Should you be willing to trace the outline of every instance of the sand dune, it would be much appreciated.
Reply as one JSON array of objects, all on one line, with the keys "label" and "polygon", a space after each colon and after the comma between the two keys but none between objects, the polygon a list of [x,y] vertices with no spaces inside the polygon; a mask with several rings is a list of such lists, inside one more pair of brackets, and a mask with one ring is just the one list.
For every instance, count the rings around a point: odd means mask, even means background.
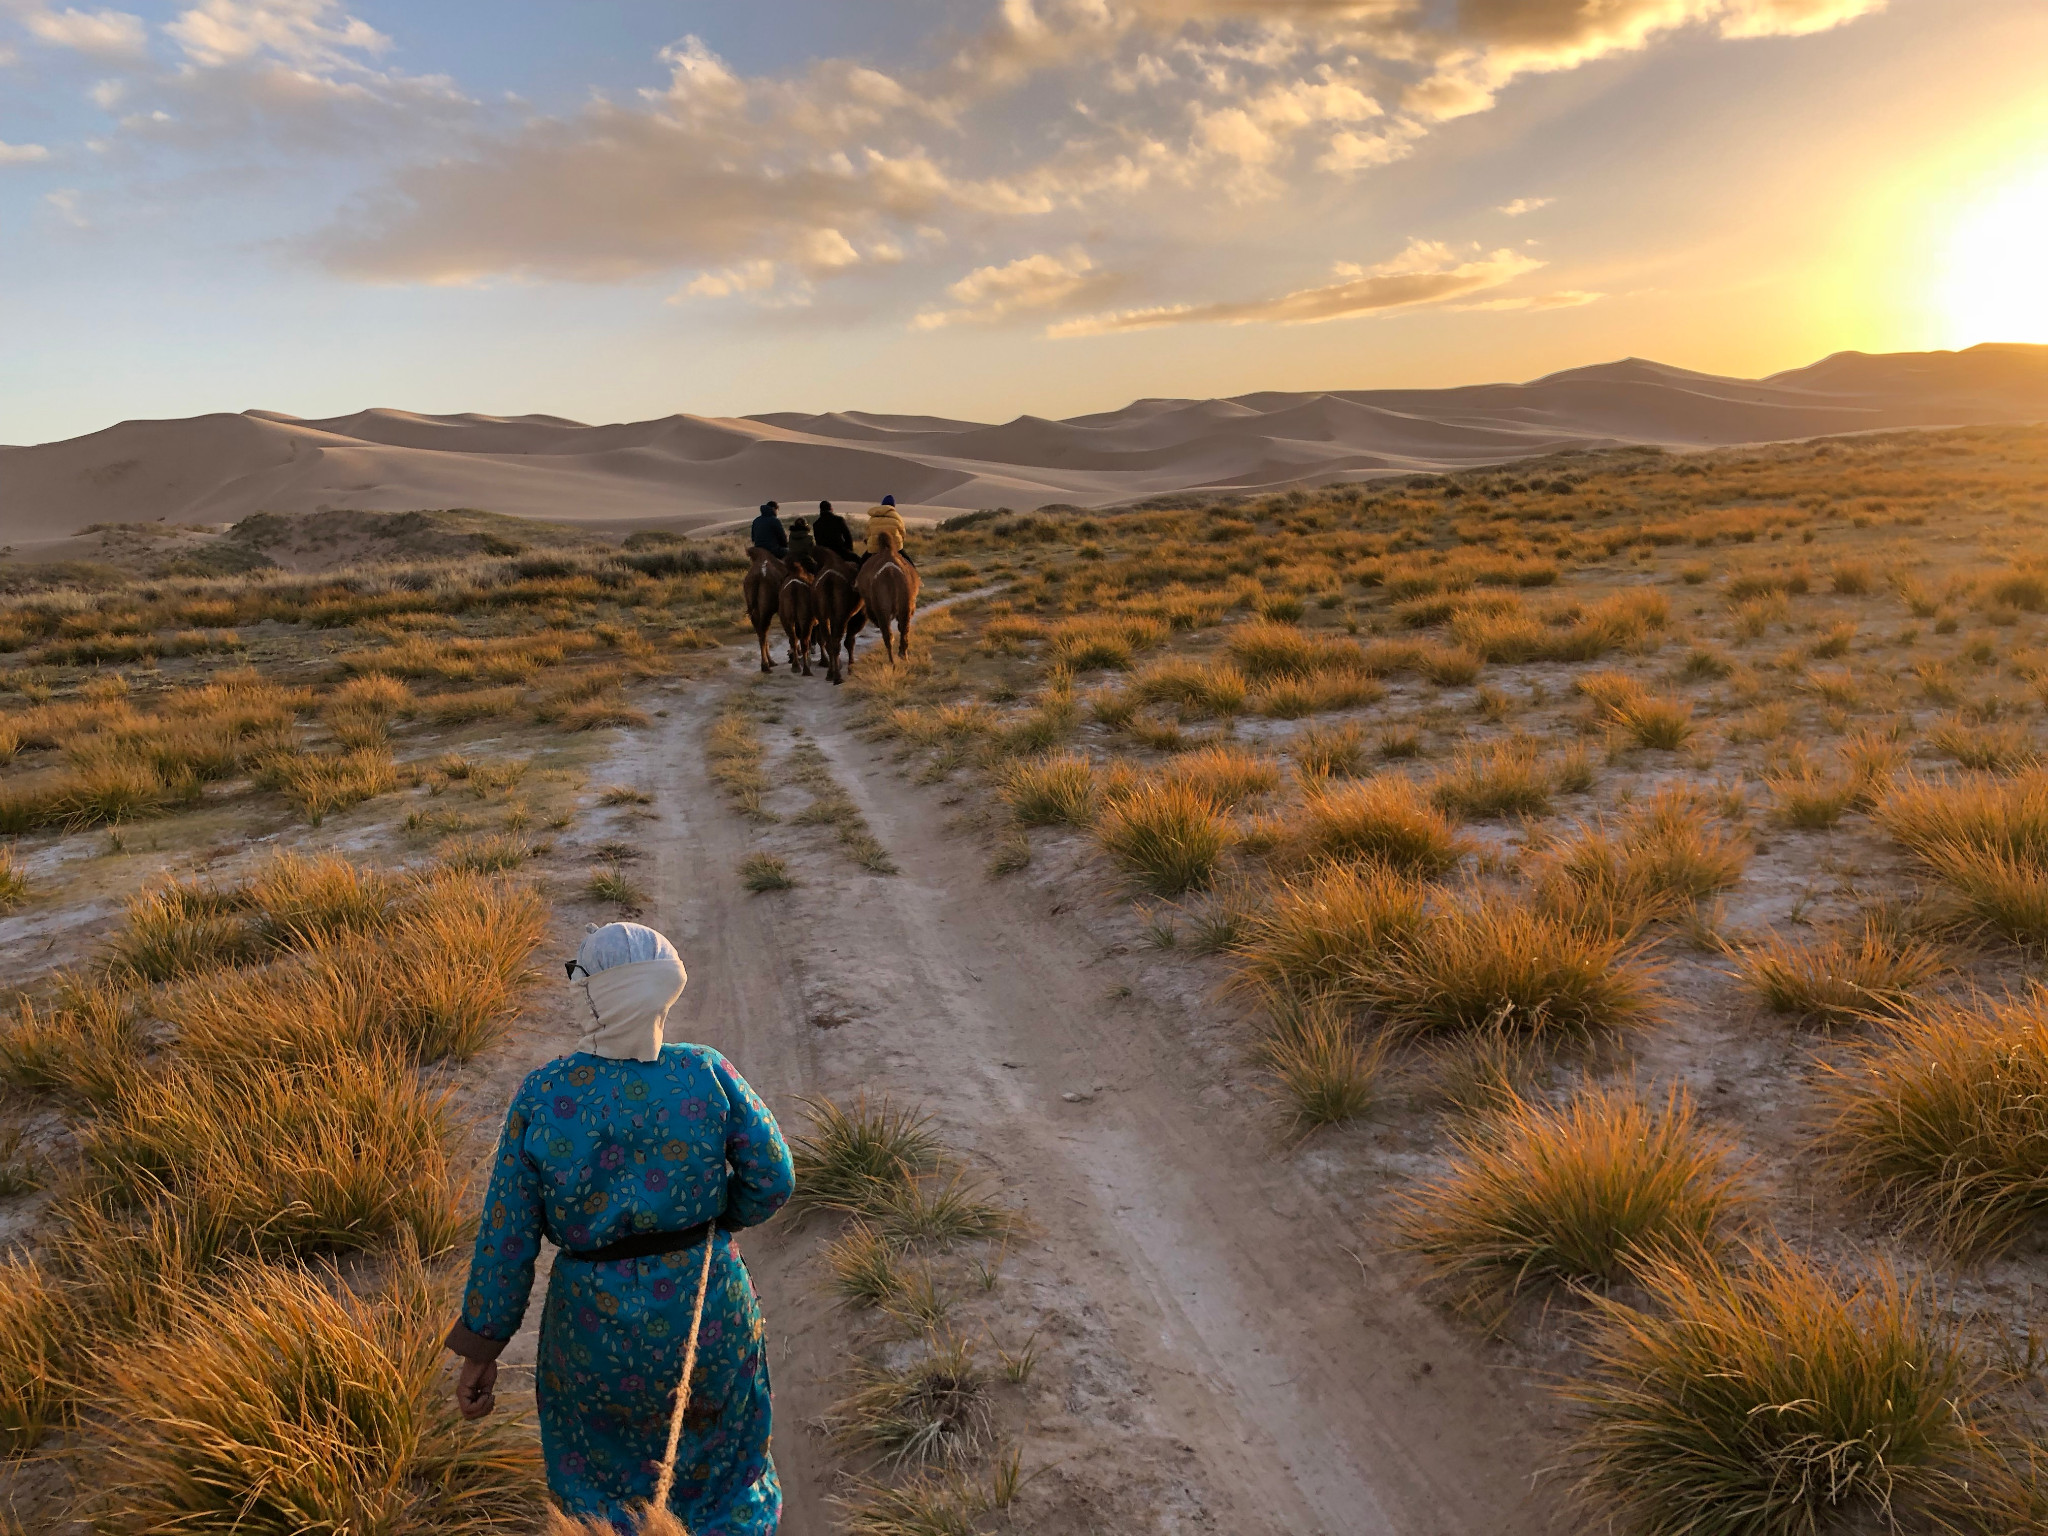
[{"label": "sand dune", "polygon": [[425,416],[381,409],[321,421],[263,411],[122,424],[66,442],[0,450],[0,537],[17,544],[63,538],[92,522],[229,523],[256,511],[399,510],[461,506],[551,520],[709,527],[743,516],[768,496],[794,504],[830,497],[858,507],[886,493],[933,515],[986,506],[1097,505],[1181,490],[1255,491],[1294,484],[1500,462],[1561,449],[1643,443],[1696,448],[1875,429],[2048,420],[2048,346],[1986,345],[1955,353],[1844,354],[1760,380],[1728,379],[1635,359],[1558,373],[1530,382],[1444,389],[1255,393],[1227,400],[1141,400],[1119,410],[1054,421],[1027,415],[999,425],[924,416],[778,413],[734,419],[682,416],[594,427],[556,417]]}]

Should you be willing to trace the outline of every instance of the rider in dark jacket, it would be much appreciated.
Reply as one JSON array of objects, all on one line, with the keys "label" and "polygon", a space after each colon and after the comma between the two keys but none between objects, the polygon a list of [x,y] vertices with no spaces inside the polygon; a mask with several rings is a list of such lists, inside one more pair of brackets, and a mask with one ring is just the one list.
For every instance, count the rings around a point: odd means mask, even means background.
[{"label": "rider in dark jacket", "polygon": [[779,504],[771,499],[760,507],[759,514],[752,523],[749,536],[751,544],[779,558],[786,557],[788,546],[787,535],[778,516]]},{"label": "rider in dark jacket", "polygon": [[800,567],[810,574],[816,575],[819,569],[818,546],[811,531],[804,518],[795,518],[789,528],[788,562]]},{"label": "rider in dark jacket", "polygon": [[821,547],[831,551],[850,563],[857,563],[858,559],[850,527],[843,518],[834,512],[829,501],[819,503],[819,512],[812,529],[816,543]]}]

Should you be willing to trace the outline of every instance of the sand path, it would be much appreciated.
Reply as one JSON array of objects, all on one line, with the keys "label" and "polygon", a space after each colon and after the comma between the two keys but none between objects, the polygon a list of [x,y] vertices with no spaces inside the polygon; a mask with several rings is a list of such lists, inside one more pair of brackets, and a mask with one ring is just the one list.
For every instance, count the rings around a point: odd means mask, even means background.
[{"label": "sand path", "polygon": [[[1526,1393],[1410,1295],[1330,1212],[1295,1162],[1276,1155],[1254,1110],[1218,1101],[1212,1072],[1185,1043],[1185,1018],[1120,989],[1140,979],[1123,947],[1090,935],[1098,903],[986,878],[975,842],[944,830],[939,792],[918,785],[852,729],[855,702],[826,683],[778,674],[768,685],[783,718],[762,728],[772,760],[799,738],[815,742],[902,872],[885,878],[856,868],[821,829],[746,823],[707,784],[700,737],[711,712],[704,694],[622,746],[606,775],[653,790],[656,812],[630,832],[646,856],[634,869],[652,896],[645,918],[676,936],[693,977],[669,1033],[723,1049],[786,1118],[800,1095],[881,1092],[921,1105],[1033,1223],[1006,1260],[1001,1298],[1019,1338],[1036,1329],[1044,1356],[1021,1431],[1027,1467],[1047,1467],[1061,1510],[1047,1530],[1232,1532],[1232,1536],[1507,1536],[1540,1529],[1550,1498],[1533,1488],[1538,1442]],[[836,1461],[812,1426],[829,1402],[855,1323],[821,1294],[818,1252],[829,1233],[816,1222],[794,1230],[779,1222],[746,1244],[770,1322],[789,1536],[826,1536]],[[749,898],[733,870],[763,846],[786,856],[801,882],[795,891]],[[793,790],[770,803],[787,812],[808,802]],[[532,1035],[533,1061],[560,1048]],[[727,686],[746,686],[749,654]],[[530,1337],[507,1358],[530,1360]]]}]

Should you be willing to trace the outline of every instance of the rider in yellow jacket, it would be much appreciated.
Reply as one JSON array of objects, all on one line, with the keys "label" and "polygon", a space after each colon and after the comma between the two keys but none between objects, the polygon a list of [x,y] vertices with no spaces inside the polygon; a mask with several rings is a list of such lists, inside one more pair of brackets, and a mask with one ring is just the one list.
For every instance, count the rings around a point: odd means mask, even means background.
[{"label": "rider in yellow jacket", "polygon": [[870,508],[868,512],[868,553],[881,554],[892,550],[901,551],[904,547],[907,532],[905,522],[896,508],[894,496],[884,497],[882,504]]}]

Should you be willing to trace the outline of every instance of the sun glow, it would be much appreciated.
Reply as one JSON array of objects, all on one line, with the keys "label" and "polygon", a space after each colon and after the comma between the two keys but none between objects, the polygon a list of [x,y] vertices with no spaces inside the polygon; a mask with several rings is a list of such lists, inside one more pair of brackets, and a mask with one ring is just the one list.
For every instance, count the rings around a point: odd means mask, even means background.
[{"label": "sun glow", "polygon": [[1950,237],[1940,299],[1953,345],[1966,346],[1985,341],[2048,343],[2048,163],[2043,163],[1983,203],[1965,212]]}]

